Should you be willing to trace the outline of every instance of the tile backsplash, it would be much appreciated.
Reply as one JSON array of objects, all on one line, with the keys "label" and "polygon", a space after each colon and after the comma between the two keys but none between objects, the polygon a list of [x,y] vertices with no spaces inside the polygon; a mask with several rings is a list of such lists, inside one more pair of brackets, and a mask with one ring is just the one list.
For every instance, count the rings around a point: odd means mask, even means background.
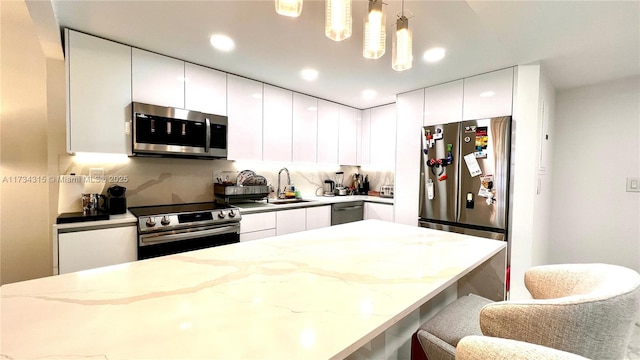
[{"label": "tile backsplash", "polygon": [[[59,175],[90,175],[91,169],[104,169],[105,180],[103,192],[114,183],[126,187],[127,205],[132,206],[157,205],[161,204],[214,201],[214,197],[212,184],[217,176],[230,174],[230,178],[239,171],[249,169],[266,178],[276,189],[278,172],[284,166],[289,170],[291,181],[301,193],[303,197],[314,197],[317,189],[321,188],[325,179],[335,180],[335,171],[344,171],[344,185],[349,186],[353,181],[353,175],[361,171],[360,167],[352,166],[326,166],[268,163],[264,162],[238,162],[226,160],[207,160],[172,158],[132,157],[121,163],[105,162],[78,162],[74,156],[61,155],[59,159]],[[393,184],[394,177],[392,171],[363,171],[364,174],[369,175],[370,189],[378,191],[383,184]],[[282,173],[282,185],[286,184],[286,174]]]}]

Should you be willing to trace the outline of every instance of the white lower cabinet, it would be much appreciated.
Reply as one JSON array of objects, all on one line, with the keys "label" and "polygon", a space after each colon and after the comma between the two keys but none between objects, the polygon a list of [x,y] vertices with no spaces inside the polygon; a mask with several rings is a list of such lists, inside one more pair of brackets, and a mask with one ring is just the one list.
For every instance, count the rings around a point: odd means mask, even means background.
[{"label": "white lower cabinet", "polygon": [[240,241],[248,241],[309,230],[331,226],[331,205],[322,205],[313,207],[274,211],[242,215],[240,235]]},{"label": "white lower cabinet", "polygon": [[137,260],[137,231],[136,226],[126,226],[101,229],[58,233],[58,266],[59,274],[63,274],[77,271],[90,269],[129,262]]},{"label": "white lower cabinet", "polygon": [[365,202],[364,209],[364,219],[374,219],[386,221],[393,222],[394,218],[393,209],[393,205],[389,204],[375,203]]},{"label": "white lower cabinet", "polygon": [[331,205],[325,205],[327,206],[310,207],[306,209],[306,230],[309,230],[331,226]]},{"label": "white lower cabinet", "polygon": [[240,236],[240,240],[241,242],[257,240],[266,238],[276,236],[276,228],[271,228],[273,229],[269,229],[251,232],[245,233],[241,233]]},{"label": "white lower cabinet", "polygon": [[276,212],[276,235],[281,235],[303,231],[306,229],[306,208],[299,208],[297,209],[285,210]]},{"label": "white lower cabinet", "polygon": [[275,212],[262,212],[264,213],[247,214],[243,214],[240,224],[240,241],[248,241],[260,239],[276,235],[276,216]]}]

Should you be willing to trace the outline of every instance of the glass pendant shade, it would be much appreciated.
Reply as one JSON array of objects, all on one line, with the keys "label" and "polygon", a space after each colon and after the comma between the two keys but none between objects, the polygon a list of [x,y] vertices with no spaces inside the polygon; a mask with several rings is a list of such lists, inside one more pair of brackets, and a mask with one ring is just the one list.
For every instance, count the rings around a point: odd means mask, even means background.
[{"label": "glass pendant shade", "polygon": [[303,4],[303,0],[275,0],[275,4],[276,12],[281,15],[285,16],[294,17],[298,17],[301,13]]},{"label": "glass pendant shade", "polygon": [[325,21],[325,35],[329,38],[335,41],[340,41],[349,38],[352,33],[351,0],[326,0]]},{"label": "glass pendant shade", "polygon": [[401,16],[397,21],[396,31],[393,37],[393,51],[392,68],[396,71],[402,71],[410,69],[412,66],[412,34],[409,25],[408,20],[405,16]]},{"label": "glass pendant shade", "polygon": [[386,31],[385,27],[386,21],[386,17],[382,9],[382,0],[369,0],[369,11],[365,18],[364,23],[363,57],[371,59],[377,59],[384,55],[386,44]]}]

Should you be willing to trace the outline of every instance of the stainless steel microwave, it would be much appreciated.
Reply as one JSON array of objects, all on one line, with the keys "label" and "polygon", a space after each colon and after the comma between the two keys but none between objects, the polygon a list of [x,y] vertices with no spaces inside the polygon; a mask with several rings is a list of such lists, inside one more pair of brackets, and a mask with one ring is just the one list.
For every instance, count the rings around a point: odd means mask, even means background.
[{"label": "stainless steel microwave", "polygon": [[190,110],[133,102],[132,106],[133,112],[132,150],[135,155],[188,157],[203,158],[227,158],[227,150],[228,120],[226,116],[209,114]]}]

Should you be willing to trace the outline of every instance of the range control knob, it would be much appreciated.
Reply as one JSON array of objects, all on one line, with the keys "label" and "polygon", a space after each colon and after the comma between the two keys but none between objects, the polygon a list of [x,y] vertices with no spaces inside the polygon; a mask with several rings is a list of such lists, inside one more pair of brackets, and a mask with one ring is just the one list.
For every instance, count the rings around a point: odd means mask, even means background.
[{"label": "range control knob", "polygon": [[235,214],[234,210],[230,210],[228,214],[229,217],[231,218],[235,217],[236,213]]},{"label": "range control knob", "polygon": [[165,226],[170,224],[171,221],[169,217],[167,216],[163,216],[161,220],[161,224]]},{"label": "range control knob", "polygon": [[146,222],[146,226],[151,227],[155,226],[156,225],[156,221],[154,217],[150,217],[148,218],[147,218]]},{"label": "range control knob", "polygon": [[224,211],[221,210],[218,214],[218,216],[221,220],[222,219],[226,216]]}]

